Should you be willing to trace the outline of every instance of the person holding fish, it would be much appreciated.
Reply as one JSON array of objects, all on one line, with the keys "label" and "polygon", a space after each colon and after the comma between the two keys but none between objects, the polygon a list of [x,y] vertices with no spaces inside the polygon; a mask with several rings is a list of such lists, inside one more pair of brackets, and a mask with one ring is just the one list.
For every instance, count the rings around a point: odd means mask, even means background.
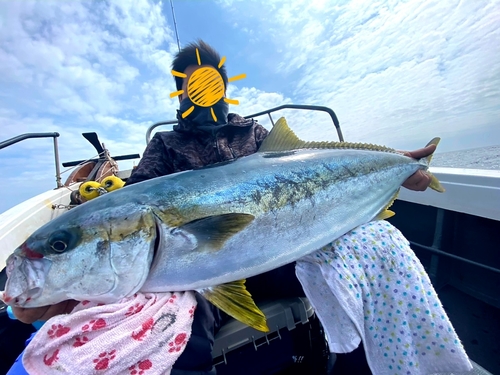
[{"label": "person holding fish", "polygon": [[[264,295],[276,298],[289,295],[304,295],[309,298],[326,330],[331,351],[338,353],[366,353],[365,370],[377,373],[399,372],[401,367],[417,369],[415,373],[423,373],[430,369],[443,372],[451,370],[466,371],[470,364],[420,263],[399,231],[383,220],[371,220],[391,217],[385,203],[380,212],[369,212],[356,225],[339,229],[340,237],[321,238],[321,242],[303,244],[310,247],[305,256],[291,255],[275,267],[263,268],[262,263],[235,265],[242,258],[235,256],[234,276],[229,284],[245,295],[244,287],[233,281],[245,278],[240,267],[253,267],[254,276],[247,279],[247,289],[255,298]],[[124,190],[140,192],[145,181],[185,171],[198,170],[171,183],[181,190],[188,186],[204,191],[203,179],[218,175],[220,168],[200,170],[210,165],[234,160],[265,152],[269,153],[260,161],[264,165],[294,154],[289,151],[311,148],[335,148],[335,145],[301,141],[287,128],[285,120],[280,120],[271,132],[253,120],[228,112],[228,103],[222,98],[209,107],[199,105],[201,98],[192,93],[192,87],[203,69],[222,79],[222,92],[224,96],[228,80],[220,55],[205,42],[199,41],[183,48],[176,56],[172,64],[179,99],[178,122],[173,131],[156,133],[147,147],[139,164],[127,181]],[[179,265],[170,269],[153,266],[142,279],[140,270],[130,271],[130,283],[143,284],[141,292],[162,292],[195,290],[190,335],[178,335],[165,348],[165,352],[183,350],[173,364],[171,374],[216,374],[212,364],[211,350],[217,330],[224,321],[220,309],[258,329],[267,329],[258,310],[247,297],[241,297],[247,313],[235,309],[220,289],[189,280],[184,283],[185,269]],[[224,213],[188,220],[173,209],[151,217],[140,214],[142,225],[150,225],[151,230],[140,234],[145,238],[166,223],[173,234],[185,230],[182,241],[192,241],[195,236],[198,246],[207,246],[207,258],[202,262],[208,269],[214,255],[239,239],[242,253],[251,239],[259,237],[258,214]],[[383,147],[366,150],[367,159],[375,151],[387,152],[395,160],[412,164],[398,177],[403,187],[421,192],[429,187],[441,191],[439,182],[424,170],[438,142],[432,142],[424,148],[409,152],[397,152]],[[13,312],[20,321],[30,323],[80,311],[83,302],[70,299],[42,307],[24,307],[13,305]],[[255,204],[265,200],[272,211],[295,199],[300,206],[299,190],[283,192],[282,202],[256,192],[251,198]],[[426,342],[434,329],[444,328],[437,345],[442,345],[440,360],[427,361],[436,344]],[[61,235],[51,245],[54,251],[64,253],[72,240]],[[120,190],[85,204],[95,206],[107,199],[117,204]],[[18,251],[34,258],[42,257],[28,241]],[[95,366],[111,362],[115,354],[110,350],[94,361]],[[163,255],[157,249],[165,239],[157,237],[152,246],[155,251],[155,264],[159,264]],[[177,286],[164,290],[158,279],[165,283],[165,274],[171,275],[172,285],[179,279]],[[417,341],[433,347],[426,351],[412,346]],[[142,359],[136,364],[150,370],[152,363]],[[305,194],[316,194],[314,188],[304,187]],[[347,186],[349,190],[357,190],[357,182]],[[130,230],[123,222],[118,229],[124,231]],[[169,296],[166,303],[184,296]],[[413,337],[415,330],[429,333]],[[389,205],[395,197],[393,191],[388,197]],[[289,241],[283,228],[283,244]],[[51,336],[60,332],[55,324]],[[355,213],[346,212],[345,222]],[[256,230],[245,237],[244,230]],[[178,285],[189,285],[191,289],[181,289]],[[56,361],[57,355],[43,357]],[[211,280],[222,280],[222,276],[217,275]],[[229,165],[226,174],[234,173]],[[295,278],[293,263],[297,261]],[[307,233],[309,223],[302,228]],[[75,343],[85,344],[83,338]],[[225,258],[228,265],[233,258]],[[434,368],[428,363],[438,363]]]}]

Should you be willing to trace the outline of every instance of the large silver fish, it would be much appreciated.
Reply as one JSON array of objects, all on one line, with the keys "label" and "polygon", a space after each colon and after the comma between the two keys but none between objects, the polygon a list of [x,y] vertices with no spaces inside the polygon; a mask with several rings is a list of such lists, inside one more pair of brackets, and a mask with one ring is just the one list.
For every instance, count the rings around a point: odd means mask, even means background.
[{"label": "large silver fish", "polygon": [[[29,237],[7,260],[8,278],[3,298],[7,304],[25,307],[36,307],[71,299],[113,303],[138,291],[155,292],[197,290],[213,303],[238,319],[260,330],[267,330],[264,316],[253,303],[241,280],[276,268],[296,260],[318,249],[352,229],[371,220],[389,217],[387,209],[395,199],[402,183],[419,169],[427,169],[430,158],[415,160],[387,148],[373,145],[330,142],[303,142],[296,137],[282,118],[278,122],[257,153],[228,163],[153,179],[112,192],[73,209],[43,226]],[[432,188],[443,191],[438,181],[433,177]],[[430,142],[437,144],[437,138]]]}]

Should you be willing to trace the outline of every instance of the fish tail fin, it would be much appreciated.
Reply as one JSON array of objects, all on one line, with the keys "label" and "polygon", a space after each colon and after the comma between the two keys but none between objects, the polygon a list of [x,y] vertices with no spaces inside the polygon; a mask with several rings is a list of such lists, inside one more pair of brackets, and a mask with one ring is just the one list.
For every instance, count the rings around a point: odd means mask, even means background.
[{"label": "fish tail fin", "polygon": [[445,192],[445,188],[441,185],[440,181],[430,172],[427,171],[426,173],[431,177],[431,182],[429,186],[432,189],[438,192]]},{"label": "fish tail fin", "polygon": [[[431,145],[435,145],[437,149],[437,147],[441,139],[442,138],[436,137],[429,141],[425,147],[427,147]],[[434,151],[433,153],[424,158],[420,159],[423,161],[428,165],[429,165],[431,161],[433,156],[434,156]]]},{"label": "fish tail fin", "polygon": [[[439,181],[431,172],[427,171],[425,172],[430,176],[431,180],[429,187],[434,190],[438,192],[445,192],[444,188]],[[433,153],[424,158],[420,160],[427,166],[429,166],[431,161],[434,154],[434,151]],[[439,137],[435,137],[425,146],[436,145],[436,148],[437,147],[441,139]]]}]

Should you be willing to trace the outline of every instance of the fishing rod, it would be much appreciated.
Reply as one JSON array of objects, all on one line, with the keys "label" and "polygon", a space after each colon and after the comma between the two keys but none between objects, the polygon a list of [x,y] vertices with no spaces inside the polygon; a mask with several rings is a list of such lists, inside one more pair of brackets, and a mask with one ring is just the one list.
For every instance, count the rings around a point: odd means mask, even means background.
[{"label": "fishing rod", "polygon": [[179,51],[180,53],[180,43],[178,33],[175,16],[173,4],[173,0],[170,0],[171,7],[173,19],[175,32],[176,36],[177,43]]}]

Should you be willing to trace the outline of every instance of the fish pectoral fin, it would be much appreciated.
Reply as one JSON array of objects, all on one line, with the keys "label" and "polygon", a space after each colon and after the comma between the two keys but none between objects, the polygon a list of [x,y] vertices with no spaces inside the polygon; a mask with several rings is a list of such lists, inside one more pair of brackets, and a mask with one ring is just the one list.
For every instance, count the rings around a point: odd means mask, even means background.
[{"label": "fish pectoral fin", "polygon": [[220,250],[226,241],[234,235],[242,230],[253,221],[255,217],[251,214],[237,213],[229,213],[220,215],[210,216],[192,221],[181,226],[180,229],[184,230],[196,236],[198,243],[198,247],[208,247],[216,250]]},{"label": "fish pectoral fin", "polygon": [[208,288],[196,290],[211,303],[237,320],[257,330],[264,332],[269,331],[264,313],[256,306],[250,294],[246,289],[245,284],[245,280],[240,280]]},{"label": "fish pectoral fin", "polygon": [[384,220],[389,218],[395,215],[395,212],[386,209],[381,212],[373,219],[374,221],[379,220]]}]

